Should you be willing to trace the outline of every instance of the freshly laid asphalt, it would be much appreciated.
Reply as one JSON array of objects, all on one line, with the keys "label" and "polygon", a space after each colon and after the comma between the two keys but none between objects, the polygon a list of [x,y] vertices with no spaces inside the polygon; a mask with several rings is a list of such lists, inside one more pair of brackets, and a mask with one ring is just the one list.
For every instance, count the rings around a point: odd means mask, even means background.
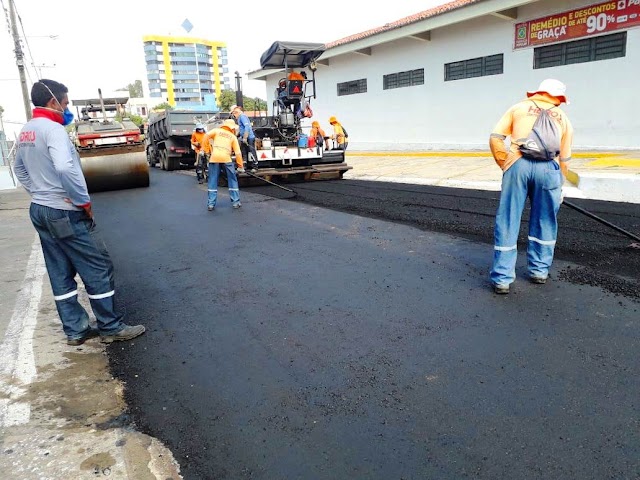
[{"label": "freshly laid asphalt", "polygon": [[[125,395],[135,427],[165,442],[179,462],[185,479],[460,479],[636,478],[640,476],[639,373],[640,304],[638,298],[640,251],[629,248],[630,240],[574,212],[562,210],[557,260],[547,285],[527,283],[521,257],[513,294],[496,297],[489,288],[487,275],[492,255],[491,234],[498,194],[490,192],[350,181],[294,185],[299,194],[295,201],[279,200],[275,188],[242,190],[243,209],[232,210],[224,188],[216,212],[206,212],[203,188],[197,188],[193,177],[152,170],[151,187],[92,195],[97,220],[115,263],[119,304],[126,306],[128,323],[144,322],[148,332],[137,340],[108,347],[113,373],[126,383]],[[582,201],[581,205],[632,231],[639,231],[637,205]]]}]

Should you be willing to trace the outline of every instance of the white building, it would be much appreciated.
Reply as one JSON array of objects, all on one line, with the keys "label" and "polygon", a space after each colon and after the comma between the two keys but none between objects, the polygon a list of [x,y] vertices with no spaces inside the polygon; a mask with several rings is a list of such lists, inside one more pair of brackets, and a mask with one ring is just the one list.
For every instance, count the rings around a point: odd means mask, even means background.
[{"label": "white building", "polygon": [[[362,150],[487,149],[489,134],[500,117],[511,105],[524,98],[526,90],[534,90],[544,78],[556,78],[566,83],[571,104],[563,106],[575,128],[574,146],[578,149],[640,149],[640,28],[640,0],[615,0],[600,2],[589,0],[458,0],[364,32],[329,43],[320,59],[316,76],[317,99],[311,101],[314,118],[329,132],[328,117],[334,114],[344,125],[350,134],[350,148]],[[282,76],[283,71],[259,70],[251,73],[248,78],[266,80],[270,106],[277,82]]]}]

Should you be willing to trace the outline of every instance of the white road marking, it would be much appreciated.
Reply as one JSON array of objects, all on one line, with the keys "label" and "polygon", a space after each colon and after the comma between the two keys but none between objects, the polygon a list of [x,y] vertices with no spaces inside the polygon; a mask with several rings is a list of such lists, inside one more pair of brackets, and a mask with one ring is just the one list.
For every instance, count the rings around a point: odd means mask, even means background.
[{"label": "white road marking", "polygon": [[27,265],[25,276],[16,300],[13,313],[0,349],[0,426],[7,426],[23,424],[29,421],[31,412],[29,403],[21,402],[20,398],[25,392],[25,386],[31,383],[36,375],[36,370],[33,349],[33,338],[42,292],[43,279],[46,269],[38,236],[36,235]]}]

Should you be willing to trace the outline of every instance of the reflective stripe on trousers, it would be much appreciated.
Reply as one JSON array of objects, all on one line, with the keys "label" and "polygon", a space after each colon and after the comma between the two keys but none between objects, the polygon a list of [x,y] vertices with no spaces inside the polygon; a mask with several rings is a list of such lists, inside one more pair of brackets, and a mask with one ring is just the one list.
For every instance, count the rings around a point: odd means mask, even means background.
[{"label": "reflective stripe on trousers", "polygon": [[528,275],[546,278],[553,259],[557,230],[557,215],[560,205],[561,189],[563,178],[557,162],[529,160],[523,157],[515,162],[503,175],[501,196],[495,223],[494,257],[490,275],[492,283],[496,285],[510,285],[515,279],[515,268],[517,257],[517,244],[522,214],[528,197],[531,205],[528,233],[527,264]]},{"label": "reflective stripe on trousers", "polygon": [[82,338],[89,330],[89,318],[87,312],[78,301],[78,292],[75,277],[79,274],[85,286],[101,334],[107,335],[119,332],[123,328],[122,319],[123,315],[116,312],[114,301],[115,292],[113,274],[113,266],[105,245],[98,233],[95,222],[87,217],[84,211],[70,211],[56,209],[31,203],[30,216],[33,224],[39,235],[57,310],[63,325],[63,329],[68,338]]},{"label": "reflective stripe on trousers", "polygon": [[215,206],[217,202],[217,190],[218,180],[221,168],[225,168],[227,176],[229,194],[232,204],[234,205],[240,202],[239,187],[234,165],[231,161],[226,163],[210,163],[209,166],[208,189],[207,206]]}]

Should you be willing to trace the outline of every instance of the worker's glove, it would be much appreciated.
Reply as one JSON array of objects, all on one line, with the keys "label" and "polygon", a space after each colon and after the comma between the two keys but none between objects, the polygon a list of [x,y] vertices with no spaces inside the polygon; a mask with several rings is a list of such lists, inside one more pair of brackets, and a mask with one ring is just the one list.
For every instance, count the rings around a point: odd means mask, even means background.
[{"label": "worker's glove", "polygon": [[238,167],[237,170],[238,173],[245,173],[245,169],[242,167]]},{"label": "worker's glove", "polygon": [[196,142],[194,145],[199,148],[201,146],[199,142]]}]

